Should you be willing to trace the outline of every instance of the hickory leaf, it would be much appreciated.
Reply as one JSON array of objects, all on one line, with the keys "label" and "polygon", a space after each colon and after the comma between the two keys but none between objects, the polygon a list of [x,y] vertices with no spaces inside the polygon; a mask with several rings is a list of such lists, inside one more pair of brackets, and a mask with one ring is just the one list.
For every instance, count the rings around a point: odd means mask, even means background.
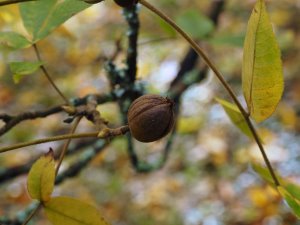
[{"label": "hickory leaf", "polygon": [[31,42],[28,41],[25,37],[20,34],[13,32],[0,32],[0,45],[3,45],[10,48],[14,50],[25,48],[31,46]]},{"label": "hickory leaf", "polygon": [[179,15],[176,19],[176,23],[195,39],[200,38],[198,39],[203,38],[209,34],[214,30],[214,23],[207,17],[199,12],[199,10],[192,9],[188,9],[184,13]]},{"label": "hickory leaf", "polygon": [[285,200],[289,206],[293,211],[295,215],[299,218],[300,218],[300,203],[299,199],[295,198],[290,192],[283,187],[282,186],[278,186],[277,189],[281,195]]},{"label": "hickory leaf", "polygon": [[286,202],[293,211],[296,216],[300,218],[300,187],[297,185],[286,180],[285,180],[277,174],[276,175],[280,183],[280,186],[276,186],[268,169],[257,164],[252,164],[252,168],[266,181],[273,187],[277,189],[280,194],[285,200]]},{"label": "hickory leaf", "polygon": [[39,1],[25,2],[20,4],[20,12],[22,17],[23,23],[26,29],[32,37],[32,42],[36,43],[39,40],[43,39],[48,35],[55,29],[62,24],[67,20],[79,12],[87,8],[91,5],[83,1],[77,0],[42,0],[44,1]]},{"label": "hickory leaf", "polygon": [[275,184],[273,179],[268,169],[258,164],[254,163],[252,165],[253,170],[264,180],[274,187],[275,187]]},{"label": "hickory leaf", "polygon": [[53,191],[55,178],[55,164],[53,156],[53,152],[51,149],[49,152],[37,160],[33,165],[30,170],[27,181],[27,186],[29,194],[30,195],[32,199],[36,199],[40,201],[46,202],[50,200],[50,197]]},{"label": "hickory leaf", "polygon": [[221,104],[224,109],[226,113],[229,117],[233,124],[241,130],[246,136],[251,137],[252,137],[252,134],[243,116],[240,111],[236,105],[219,98],[216,98],[216,102],[217,101]]},{"label": "hickory leaf", "polygon": [[251,117],[257,122],[261,122],[268,118],[275,110],[281,98],[284,84],[283,79],[282,65],[280,57],[280,52],[266,9],[264,0],[258,0],[253,10],[248,23],[247,31],[244,43],[243,69],[242,74],[242,81],[243,91]]},{"label": "hickory leaf", "polygon": [[39,61],[35,62],[12,62],[9,64],[10,68],[13,74],[13,78],[15,83],[19,83],[22,78],[27,75],[29,75],[33,73],[39,69],[42,64],[43,66],[43,62]]},{"label": "hickory leaf", "polygon": [[44,205],[44,209],[47,216],[51,223],[55,225],[88,225],[86,224],[93,225],[109,225],[101,216],[97,209],[93,206],[89,204],[73,198],[65,197],[54,197]]}]

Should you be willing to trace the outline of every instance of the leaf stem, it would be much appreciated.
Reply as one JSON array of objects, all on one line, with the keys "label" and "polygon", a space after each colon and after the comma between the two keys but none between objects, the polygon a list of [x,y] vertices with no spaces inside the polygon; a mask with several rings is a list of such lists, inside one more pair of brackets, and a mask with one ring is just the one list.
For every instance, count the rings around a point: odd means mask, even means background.
[{"label": "leaf stem", "polygon": [[42,203],[39,203],[37,207],[33,210],[23,223],[22,225],[27,225],[28,222],[32,219],[35,214],[36,216],[37,211],[38,212],[42,205]]},{"label": "leaf stem", "polygon": [[[69,101],[68,100],[60,90],[54,82],[50,75],[43,64],[42,66],[41,64],[40,68],[43,72],[46,77],[56,91],[61,97],[65,102],[68,106],[69,105]],[[38,48],[36,44],[33,44],[33,47],[38,60],[41,61],[42,61]]]},{"label": "leaf stem", "polygon": [[279,181],[275,173],[267,156],[263,146],[260,140],[259,136],[250,119],[248,116],[248,114],[239,101],[234,92],[222,75],[215,66],[210,60],[206,54],[193,39],[178,26],[175,22],[162,12],[158,9],[149,3],[145,0],[139,0],[139,2],[151,11],[160,17],[178,32],[193,48],[203,59],[207,65],[211,68],[221,83],[227,91],[241,112],[247,124],[250,129],[257,144],[260,150],[264,160],[276,186],[280,185]]}]

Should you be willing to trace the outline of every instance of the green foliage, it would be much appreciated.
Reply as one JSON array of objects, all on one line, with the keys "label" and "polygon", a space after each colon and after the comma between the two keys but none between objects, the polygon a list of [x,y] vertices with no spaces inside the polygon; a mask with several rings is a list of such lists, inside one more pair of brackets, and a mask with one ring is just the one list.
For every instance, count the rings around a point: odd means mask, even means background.
[{"label": "green foliage", "polygon": [[[267,168],[260,165],[256,163],[252,163],[252,167],[257,174],[264,180],[268,182],[271,186],[275,187],[276,186],[272,177],[268,169]],[[280,183],[282,183],[282,179],[277,174],[277,176],[279,179]]]},{"label": "green foliage", "polygon": [[239,47],[243,47],[244,39],[245,39],[245,35],[239,34],[218,33],[212,37],[208,39],[208,42],[214,45],[219,46],[224,46],[224,45],[228,46]]},{"label": "green foliage", "polygon": [[247,124],[245,120],[237,106],[229,102],[219,98],[216,98],[217,102],[219,102],[222,106],[229,117],[233,124],[237,127],[247,136],[252,138],[253,136],[250,129]]},{"label": "green foliage", "polygon": [[4,46],[8,47],[14,50],[25,48],[30,46],[31,44],[25,37],[17,33],[13,32],[0,32],[0,44]]},{"label": "green foliage", "polygon": [[184,30],[194,38],[199,39],[204,37],[211,33],[214,29],[214,27],[213,23],[210,19],[203,15],[199,11],[190,9],[186,11],[182,14],[177,17],[176,20],[177,24]]},{"label": "green foliage", "polygon": [[20,10],[24,25],[26,29],[32,37],[32,42],[35,43],[40,40],[46,37],[51,32],[56,28],[62,24],[77,13],[89,7],[90,4],[77,0],[66,0],[62,1],[54,0],[46,0],[40,1],[28,2],[20,4]]},{"label": "green foliage", "polygon": [[243,91],[245,97],[250,115],[256,122],[261,122],[268,118],[274,111],[281,98],[283,90],[283,74],[279,48],[269,20],[269,17],[265,7],[265,2],[262,0],[258,0],[254,8],[249,21],[244,45],[243,71],[242,78]]},{"label": "green foliage", "polygon": [[36,62],[12,62],[8,65],[10,65],[10,70],[12,71],[13,75],[13,79],[15,83],[19,83],[21,79],[25,76],[29,75],[37,71],[43,63],[43,62],[38,61]]},{"label": "green foliage", "polygon": [[277,189],[280,194],[285,200],[296,216],[300,218],[300,188],[299,186],[284,179],[278,175],[276,176],[279,178],[280,182],[280,186],[276,186],[268,169],[257,164],[252,164],[253,169],[259,174],[261,178],[262,178],[275,188],[277,188]]},{"label": "green foliage", "polygon": [[299,218],[300,218],[300,199],[296,198],[286,189],[281,186],[280,186],[277,188],[279,192],[285,200],[289,206],[293,211],[295,215]]}]

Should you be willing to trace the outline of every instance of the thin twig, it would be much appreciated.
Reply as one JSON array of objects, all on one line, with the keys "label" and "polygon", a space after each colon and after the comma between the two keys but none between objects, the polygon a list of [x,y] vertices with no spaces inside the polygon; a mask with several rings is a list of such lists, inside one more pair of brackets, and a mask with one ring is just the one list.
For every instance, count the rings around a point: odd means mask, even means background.
[{"label": "thin twig", "polygon": [[[54,82],[50,75],[43,64],[42,66],[41,64],[40,68],[43,72],[46,77],[53,87],[65,102],[68,106],[69,102],[68,99],[67,99],[57,86]],[[34,50],[36,54],[38,60],[41,61],[42,61],[38,48],[36,44],[33,44]]]},{"label": "thin twig", "polygon": [[[0,136],[1,136],[6,133],[15,126],[21,122],[26,120],[30,120],[39,118],[43,118],[60,112],[63,111],[63,106],[66,106],[64,105],[58,105],[44,110],[28,112],[21,113],[17,115],[0,114],[0,120],[1,120],[6,123],[5,124],[4,126],[0,128]],[[76,106],[75,107],[86,104],[87,104],[89,98],[95,98],[98,104],[109,102],[115,100],[115,98],[114,94],[111,93],[104,95],[89,94],[82,98],[75,98],[71,100],[72,105]]]},{"label": "thin twig", "polygon": [[39,210],[41,208],[42,204],[43,203],[39,203],[39,204],[30,214],[23,223],[22,225],[26,225],[33,217]]},{"label": "thin twig", "polygon": [[77,176],[89,163],[97,154],[105,149],[105,146],[107,146],[109,142],[102,140],[98,139],[93,145],[81,154],[79,155],[78,160],[71,165],[65,170],[61,173],[60,173],[56,176],[55,185],[59,184],[68,178],[71,178]]},{"label": "thin twig", "polygon": [[86,138],[90,137],[91,138],[96,138],[99,132],[91,132],[89,133],[70,134],[69,134],[57,136],[46,138],[36,140],[22,143],[11,145],[6,147],[0,148],[0,153],[6,152],[12,150],[18,149],[24,147],[35,145],[43,143],[51,142],[56,141],[68,139],[72,138],[73,139],[82,138]]},{"label": "thin twig", "polygon": [[48,116],[62,111],[61,104],[60,106],[56,106],[45,110],[40,111],[28,112],[22,113],[18,115],[14,116],[8,115],[0,115],[0,119],[2,119],[6,124],[2,127],[0,129],[0,136],[1,136],[15,126],[21,122],[25,120],[29,120],[39,118],[44,118]]},{"label": "thin twig", "polygon": [[182,36],[183,36],[194,49],[203,59],[206,63],[213,71],[217,77],[229,94],[241,112],[248,126],[251,131],[256,142],[260,150],[264,160],[273,179],[276,186],[280,185],[279,181],[275,173],[267,156],[258,134],[253,125],[247,113],[239,101],[234,92],[213,63],[212,63],[208,57],[204,52],[192,38],[186,33],[171,19],[162,12],[155,7],[153,6],[145,0],[139,0],[139,2],[147,8],[154,13],[159,16],[170,25]]},{"label": "thin twig", "polygon": [[69,139],[88,138],[99,138],[104,139],[113,137],[123,135],[129,131],[129,130],[128,126],[123,126],[119,128],[111,129],[107,128],[107,132],[106,135],[101,135],[101,131],[99,137],[99,132],[82,133],[74,134],[68,134],[51,137],[36,140],[12,145],[6,147],[0,148],[0,153],[1,153],[21,148],[39,144],[44,143],[62,140]]},{"label": "thin twig", "polygon": [[[61,153],[57,164],[55,173],[57,177],[58,172],[65,155],[67,151],[69,146],[72,139],[70,139],[72,138],[68,139],[64,145]],[[75,122],[71,130],[70,134],[74,134],[74,133],[78,126],[82,118],[83,117],[78,117]]]}]

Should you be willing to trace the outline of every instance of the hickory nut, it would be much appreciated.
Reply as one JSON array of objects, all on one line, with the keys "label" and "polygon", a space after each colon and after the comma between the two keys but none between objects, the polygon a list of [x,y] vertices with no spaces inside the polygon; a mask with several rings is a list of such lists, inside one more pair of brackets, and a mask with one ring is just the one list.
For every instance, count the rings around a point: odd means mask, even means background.
[{"label": "hickory nut", "polygon": [[171,100],[158,95],[151,94],[147,94],[140,97],[135,100],[131,105],[128,111],[127,118],[130,131],[134,138],[141,142],[152,142],[160,139],[169,133],[172,128],[174,124],[174,114],[173,110],[174,106],[174,102]]},{"label": "hickory nut", "polygon": [[122,7],[130,7],[136,4],[137,4],[138,0],[114,0],[116,4],[117,4]]}]

